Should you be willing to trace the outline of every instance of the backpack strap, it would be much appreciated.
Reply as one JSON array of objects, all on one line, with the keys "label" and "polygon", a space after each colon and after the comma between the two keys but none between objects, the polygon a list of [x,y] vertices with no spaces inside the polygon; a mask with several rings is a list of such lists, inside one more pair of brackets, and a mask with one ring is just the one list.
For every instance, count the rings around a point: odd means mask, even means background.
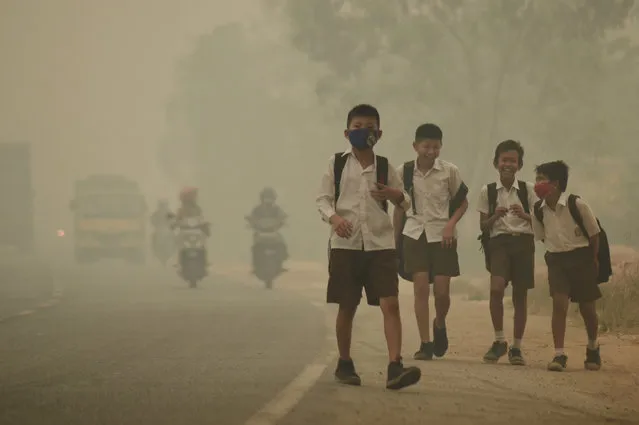
[{"label": "backpack strap", "polygon": [[530,208],[528,198],[528,190],[527,183],[524,181],[518,181],[519,189],[518,191],[517,189],[517,194],[524,210],[526,214],[530,214]]},{"label": "backpack strap", "polygon": [[497,205],[497,184],[498,183],[494,182],[487,185],[488,210],[489,208],[488,216],[492,216],[495,212]]},{"label": "backpack strap", "polygon": [[582,216],[577,206],[576,201],[579,197],[578,195],[570,194],[568,197],[567,204],[568,208],[573,219],[583,233],[584,236],[588,239],[590,238],[584,224]]},{"label": "backpack strap", "polygon": [[[388,175],[389,163],[386,157],[376,155],[376,174],[377,182],[384,185],[388,185]],[[386,212],[388,212],[388,201],[382,201],[382,209]]]},{"label": "backpack strap", "polygon": [[409,161],[404,163],[403,168],[403,181],[404,191],[408,193],[411,199],[412,209],[413,214],[416,214],[416,210],[414,194],[414,185],[413,185],[415,165],[415,161]]},{"label": "backpack strap", "polygon": [[542,201],[540,200],[534,204],[534,209],[533,207],[534,213],[534,215],[539,222],[543,225],[543,211],[541,208]]},{"label": "backpack strap", "polygon": [[341,178],[343,170],[346,164],[347,158],[348,160],[348,155],[346,155],[342,152],[337,152],[334,157],[334,184],[335,190],[334,199],[335,205],[337,205],[337,201],[340,195],[340,190]]}]

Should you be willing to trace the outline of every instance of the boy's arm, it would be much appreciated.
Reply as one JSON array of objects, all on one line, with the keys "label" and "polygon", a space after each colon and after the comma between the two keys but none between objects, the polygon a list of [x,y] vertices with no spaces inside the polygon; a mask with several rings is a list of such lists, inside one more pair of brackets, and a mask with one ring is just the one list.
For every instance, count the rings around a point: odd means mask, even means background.
[{"label": "boy's arm", "polygon": [[590,244],[596,259],[599,252],[599,239],[600,229],[595,216],[589,205],[584,201],[580,198],[576,198],[576,205],[578,210],[581,215],[584,226],[588,234]]},{"label": "boy's arm", "polygon": [[327,169],[322,177],[319,190],[316,199],[316,205],[323,221],[329,223],[332,216],[336,215],[334,204],[335,200],[335,192],[334,167],[335,159],[333,155],[329,161],[328,169]]},{"label": "boy's arm", "polygon": [[[411,199],[408,193],[404,189],[403,179],[393,167],[389,167],[388,172],[388,183],[389,187],[396,189],[401,191],[403,195],[403,200],[398,204],[394,206],[404,211],[408,211],[411,207]],[[404,171],[401,171],[402,176]]]}]

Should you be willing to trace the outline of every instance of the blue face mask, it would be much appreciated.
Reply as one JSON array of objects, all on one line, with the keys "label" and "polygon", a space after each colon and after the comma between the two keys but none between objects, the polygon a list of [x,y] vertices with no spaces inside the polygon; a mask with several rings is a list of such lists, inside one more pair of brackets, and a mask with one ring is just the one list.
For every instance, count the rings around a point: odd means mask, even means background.
[{"label": "blue face mask", "polygon": [[348,137],[351,144],[353,148],[363,150],[372,148],[376,144],[379,139],[379,131],[377,130],[366,128],[361,128],[359,129],[349,130]]}]

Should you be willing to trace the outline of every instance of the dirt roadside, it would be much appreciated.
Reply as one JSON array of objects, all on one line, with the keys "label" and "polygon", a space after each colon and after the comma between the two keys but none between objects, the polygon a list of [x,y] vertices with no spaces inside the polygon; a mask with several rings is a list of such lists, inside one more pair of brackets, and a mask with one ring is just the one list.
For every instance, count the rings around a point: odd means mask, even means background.
[{"label": "dirt roadside", "polygon": [[[604,335],[601,339],[604,366],[600,372],[587,372],[583,368],[586,335],[580,323],[568,330],[566,349],[569,359],[568,370],[563,373],[550,373],[544,369],[553,354],[549,317],[530,316],[523,347],[528,363],[527,367],[513,367],[503,361],[497,365],[484,365],[480,359],[493,340],[487,301],[470,302],[455,297],[448,322],[451,349],[445,358],[419,364],[423,373],[422,383],[397,393],[384,390],[386,354],[381,315],[376,308],[361,307],[356,320],[353,355],[363,380],[363,388],[338,387],[332,380],[332,363],[314,388],[306,394],[299,405],[282,421],[280,425],[347,425],[380,422],[398,425],[415,425],[438,420],[453,424],[603,424],[639,424],[639,365],[635,362],[639,357],[639,342],[638,338]],[[326,277],[324,266],[309,263],[291,264],[291,271],[276,284],[276,290],[297,291],[312,300],[322,302]],[[404,354],[407,364],[415,364],[411,357],[417,347],[418,336],[412,308],[413,300],[411,284],[402,282],[400,298],[404,328]],[[246,276],[246,270],[239,266],[223,272],[232,277]],[[332,317],[336,310],[327,305],[326,314]],[[511,321],[507,320],[506,333],[511,333]],[[512,311],[506,310],[507,319],[512,318]]]}]

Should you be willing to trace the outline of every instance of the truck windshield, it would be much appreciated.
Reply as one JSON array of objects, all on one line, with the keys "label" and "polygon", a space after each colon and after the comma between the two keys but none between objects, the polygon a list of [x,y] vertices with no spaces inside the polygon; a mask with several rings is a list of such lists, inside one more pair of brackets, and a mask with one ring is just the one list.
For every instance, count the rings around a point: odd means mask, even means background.
[{"label": "truck windshield", "polygon": [[123,195],[109,194],[107,195],[88,195],[77,199],[77,211],[80,216],[84,218],[136,218],[145,212],[142,200],[139,195]]}]

